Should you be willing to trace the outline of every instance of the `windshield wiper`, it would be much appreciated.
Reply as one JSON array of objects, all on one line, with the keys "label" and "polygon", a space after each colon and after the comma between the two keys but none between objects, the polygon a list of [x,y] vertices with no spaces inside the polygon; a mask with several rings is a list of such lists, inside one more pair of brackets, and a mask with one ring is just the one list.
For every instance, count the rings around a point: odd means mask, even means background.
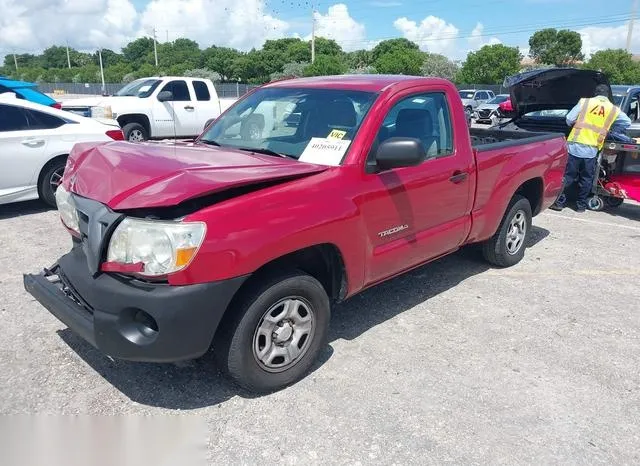
[{"label": "windshield wiper", "polygon": [[222,147],[223,146],[219,143],[213,140],[209,140],[201,139],[201,140],[197,142],[204,144],[218,147]]},{"label": "windshield wiper", "polygon": [[295,158],[293,156],[281,153],[276,152],[270,149],[264,148],[251,148],[239,147],[235,147],[235,149],[236,149],[249,152],[258,153],[266,155],[276,156],[286,158]]}]

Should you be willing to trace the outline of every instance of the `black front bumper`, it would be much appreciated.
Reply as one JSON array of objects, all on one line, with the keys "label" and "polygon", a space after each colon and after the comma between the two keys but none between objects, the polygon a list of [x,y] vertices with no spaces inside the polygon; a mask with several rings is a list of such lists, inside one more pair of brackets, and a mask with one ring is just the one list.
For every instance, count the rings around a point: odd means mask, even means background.
[{"label": "black front bumper", "polygon": [[244,276],[218,282],[181,286],[173,286],[166,284],[155,284],[104,273],[92,278],[85,255],[81,247],[74,247],[71,252],[61,257],[56,265],[40,274],[24,275],[24,288],[55,316],[81,337],[109,356],[125,360],[164,362],[184,360],[199,357],[207,351],[222,317],[235,293],[248,277]]}]

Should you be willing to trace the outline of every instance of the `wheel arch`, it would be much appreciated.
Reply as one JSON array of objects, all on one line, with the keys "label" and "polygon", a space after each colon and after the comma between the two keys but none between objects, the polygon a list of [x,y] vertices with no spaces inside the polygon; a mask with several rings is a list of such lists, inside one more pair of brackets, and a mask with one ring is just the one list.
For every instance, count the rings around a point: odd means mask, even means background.
[{"label": "wheel arch", "polygon": [[531,206],[532,214],[534,217],[540,213],[543,199],[543,194],[544,186],[542,178],[538,177],[527,180],[521,184],[516,190],[511,199],[516,195],[520,195],[526,198],[529,202]]},{"label": "wheel arch", "polygon": [[150,120],[149,116],[145,114],[141,113],[132,113],[118,116],[117,120],[121,128],[130,123],[137,123],[142,125],[146,130],[150,138],[152,135]]},{"label": "wheel arch", "polygon": [[64,153],[53,157],[48,160],[40,169],[37,179],[37,185],[36,183],[38,194],[41,198],[42,195],[41,190],[41,186],[43,179],[44,175],[49,168],[63,159],[65,161],[65,165],[69,154]]}]

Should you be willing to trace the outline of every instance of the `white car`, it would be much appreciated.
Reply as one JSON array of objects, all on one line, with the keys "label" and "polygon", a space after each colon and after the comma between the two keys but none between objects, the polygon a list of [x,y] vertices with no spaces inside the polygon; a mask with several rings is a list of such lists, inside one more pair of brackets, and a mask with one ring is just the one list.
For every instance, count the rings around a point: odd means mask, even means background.
[{"label": "white car", "polygon": [[466,90],[459,90],[459,95],[462,101],[463,105],[467,111],[471,112],[476,109],[479,105],[489,101],[495,97],[494,92],[489,90],[477,90],[470,89]]},{"label": "white car", "polygon": [[120,140],[124,139],[123,134],[116,121],[98,121],[53,108],[20,99],[4,97],[0,98],[0,204],[36,199],[40,199],[51,206],[55,206],[55,191],[62,177],[68,155],[75,143]]}]

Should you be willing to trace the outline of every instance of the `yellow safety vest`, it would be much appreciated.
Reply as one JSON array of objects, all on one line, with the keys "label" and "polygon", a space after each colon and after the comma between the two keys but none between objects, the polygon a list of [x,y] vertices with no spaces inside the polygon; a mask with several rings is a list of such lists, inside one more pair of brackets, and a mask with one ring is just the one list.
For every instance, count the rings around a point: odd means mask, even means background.
[{"label": "yellow safety vest", "polygon": [[605,97],[596,97],[587,99],[580,99],[581,110],[567,140],[570,142],[574,142],[602,149],[607,133],[619,114],[620,109],[613,104]]}]

